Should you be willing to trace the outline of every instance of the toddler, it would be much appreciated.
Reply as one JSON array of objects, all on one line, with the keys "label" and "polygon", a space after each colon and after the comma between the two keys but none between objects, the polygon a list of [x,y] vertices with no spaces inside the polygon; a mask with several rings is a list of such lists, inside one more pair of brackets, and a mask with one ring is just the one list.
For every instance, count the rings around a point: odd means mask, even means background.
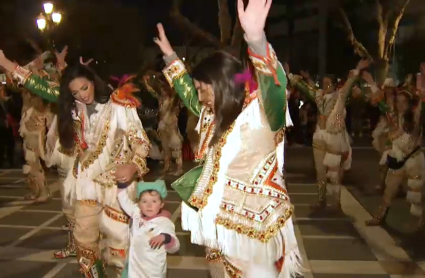
[{"label": "toddler", "polygon": [[130,246],[127,265],[125,270],[123,271],[122,278],[165,278],[167,269],[167,253],[174,253],[178,251],[180,246],[179,240],[176,236],[174,223],[170,219],[170,212],[163,210],[164,204],[164,200],[167,195],[167,189],[164,180],[158,180],[154,182],[138,182],[137,189],[138,203],[134,203],[129,197],[126,190],[122,190],[127,186],[123,184],[118,184],[119,189],[118,198],[122,209],[131,217],[130,232]]}]

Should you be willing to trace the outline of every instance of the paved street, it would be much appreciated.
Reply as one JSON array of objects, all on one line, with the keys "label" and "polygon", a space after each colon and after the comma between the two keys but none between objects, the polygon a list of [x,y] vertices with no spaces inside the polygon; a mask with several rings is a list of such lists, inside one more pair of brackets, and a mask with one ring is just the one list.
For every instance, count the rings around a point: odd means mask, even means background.
[{"label": "paved street", "polygon": [[[425,244],[417,241],[413,245],[408,235],[413,229],[415,221],[409,214],[409,210],[403,198],[398,199],[389,214],[387,227],[365,227],[364,222],[379,205],[380,197],[368,194],[378,181],[377,155],[371,147],[358,147],[354,149],[352,170],[347,173],[345,180],[346,187],[342,192],[342,207],[345,214],[336,214],[324,213],[320,215],[312,215],[308,206],[315,200],[316,187],[311,148],[289,148],[286,156],[288,188],[292,202],[295,206],[295,230],[304,260],[305,278],[367,278],[410,277],[425,278]],[[0,172],[0,277],[62,278],[79,277],[75,259],[59,261],[53,259],[52,252],[66,244],[66,233],[59,228],[65,223],[65,218],[61,215],[57,178],[54,172],[48,174],[48,180],[55,192],[53,202],[36,206],[22,200],[22,196],[27,193],[24,177],[19,170],[5,170]],[[169,256],[169,270],[168,277],[208,277],[207,266],[205,261],[203,248],[191,245],[189,234],[181,230],[179,214],[179,197],[170,190],[166,208],[172,213],[176,226],[176,230],[182,245],[178,254]],[[154,179],[158,177],[157,171],[151,171],[149,179]],[[166,176],[167,183],[172,181],[171,177]]]}]

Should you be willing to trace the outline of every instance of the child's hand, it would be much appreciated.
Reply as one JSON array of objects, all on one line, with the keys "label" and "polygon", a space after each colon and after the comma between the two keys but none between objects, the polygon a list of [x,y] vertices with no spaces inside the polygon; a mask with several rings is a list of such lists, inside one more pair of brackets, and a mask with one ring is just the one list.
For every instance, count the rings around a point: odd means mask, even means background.
[{"label": "child's hand", "polygon": [[150,239],[149,243],[152,249],[157,249],[161,247],[164,243],[165,239],[165,236],[162,234],[159,235],[154,237]]}]

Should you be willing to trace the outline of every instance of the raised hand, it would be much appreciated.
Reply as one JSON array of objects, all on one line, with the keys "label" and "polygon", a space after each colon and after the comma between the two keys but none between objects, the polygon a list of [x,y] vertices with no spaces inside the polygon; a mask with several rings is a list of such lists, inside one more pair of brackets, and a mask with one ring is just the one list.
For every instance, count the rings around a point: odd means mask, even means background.
[{"label": "raised hand", "polygon": [[60,69],[62,69],[66,67],[66,64],[65,59],[68,53],[68,46],[65,46],[59,54],[59,52],[55,50],[54,54],[55,54],[57,60],[57,64]]},{"label": "raised hand", "polygon": [[88,60],[85,62],[84,63],[83,56],[82,58],[81,56],[79,60],[81,65],[87,66],[94,60],[92,58]]},{"label": "raised hand", "polygon": [[14,71],[17,65],[17,64],[9,60],[5,55],[3,51],[3,50],[0,49],[0,66],[7,70],[7,71],[12,72]]},{"label": "raised hand", "polygon": [[43,69],[44,64],[43,63],[43,59],[41,55],[39,56],[32,62],[32,67],[33,65],[34,69],[39,70]]},{"label": "raised hand", "polygon": [[372,75],[368,72],[364,71],[362,74],[362,78],[370,85],[375,83]]},{"label": "raised hand", "polygon": [[168,56],[172,55],[174,51],[167,38],[162,24],[160,23],[157,24],[158,33],[158,37],[156,37],[154,38],[154,42],[158,45],[162,52],[163,52],[164,56]]},{"label": "raised hand", "polygon": [[263,35],[266,19],[268,15],[272,2],[272,0],[249,0],[248,4],[246,8],[244,8],[243,0],[238,0],[237,6],[240,23],[246,35],[248,40],[253,41],[257,41],[261,39]]},{"label": "raised hand", "polygon": [[301,70],[300,73],[301,76],[307,80],[311,79],[310,78],[310,75],[308,71],[305,71]]},{"label": "raised hand", "polygon": [[362,70],[367,68],[371,64],[372,60],[368,59],[363,59],[359,61],[357,66],[356,69],[358,70]]},{"label": "raised hand", "polygon": [[289,74],[290,72],[290,67],[288,63],[286,61],[283,65],[283,68],[286,74]]}]

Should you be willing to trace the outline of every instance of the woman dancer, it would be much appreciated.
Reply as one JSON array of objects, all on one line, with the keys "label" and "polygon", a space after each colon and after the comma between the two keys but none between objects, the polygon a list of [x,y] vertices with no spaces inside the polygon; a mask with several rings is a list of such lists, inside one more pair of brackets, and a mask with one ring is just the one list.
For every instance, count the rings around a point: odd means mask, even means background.
[{"label": "woman dancer", "polygon": [[[194,183],[194,190],[186,201],[190,206],[182,202],[182,227],[190,231],[192,243],[205,246],[213,250],[207,255],[211,261],[220,260],[223,267],[221,271],[224,277],[282,277],[289,278],[299,272],[299,253],[291,219],[293,208],[288,197],[282,173],[283,165],[283,137],[286,120],[286,81],[285,74],[271,46],[267,43],[263,29],[272,1],[250,0],[245,10],[243,0],[238,0],[239,19],[246,35],[246,40],[250,46],[249,53],[255,67],[256,77],[261,90],[250,94],[249,84],[253,77],[246,78],[246,82],[235,81],[244,70],[241,63],[231,55],[221,51],[213,54],[199,63],[192,71],[193,80],[187,73],[183,63],[176,55],[167,39],[162,25],[158,24],[159,36],[155,41],[164,53],[167,64],[164,73],[171,86],[175,89],[189,110],[201,117],[197,127],[201,135],[198,157],[205,161],[202,172],[194,171],[189,172],[190,177],[183,176],[177,183],[193,179]],[[276,263],[283,258],[284,262],[276,267]]]},{"label": "woman dancer", "polygon": [[[384,92],[377,87],[370,73],[364,72],[363,77],[369,84],[381,110],[387,118],[389,125],[389,138],[391,142],[391,148],[384,159],[386,160],[388,168],[385,181],[385,189],[382,203],[377,212],[372,219],[367,221],[365,225],[374,226],[381,225],[384,221],[391,204],[398,192],[403,180],[407,178],[408,190],[406,198],[411,205],[410,212],[419,218],[418,229],[424,229],[422,188],[424,181],[424,174],[425,160],[424,155],[421,150],[422,136],[422,127],[421,116],[422,104],[417,95],[413,92],[403,89],[398,92],[395,99],[390,97],[384,98]],[[417,88],[422,94],[422,87]]]},{"label": "woman dancer", "polygon": [[86,277],[102,277],[105,273],[99,247],[99,232],[106,234],[107,249],[106,253],[108,263],[116,266],[118,278],[124,266],[128,244],[128,230],[129,218],[120,208],[117,198],[116,180],[122,183],[131,183],[128,189],[131,197],[134,190],[134,175],[141,177],[147,172],[146,157],[149,150],[149,143],[137,114],[136,107],[141,103],[132,95],[136,88],[131,84],[127,83],[113,92],[110,88],[95,75],[90,69],[83,65],[66,68],[61,78],[60,89],[56,83],[49,82],[16,65],[5,57],[0,50],[0,65],[13,74],[14,78],[18,79],[21,84],[33,92],[50,101],[58,101],[59,107],[58,121],[59,125],[59,138],[61,147],[68,151],[74,149],[77,153],[73,171],[68,174],[64,184],[65,188],[65,198],[74,203],[75,225],[74,233],[77,249],[77,257],[81,273]]},{"label": "woman dancer", "polygon": [[[358,64],[356,69],[351,71],[348,79],[340,89],[335,88],[336,83],[332,78],[328,77],[323,78],[323,90],[318,90],[301,80],[302,77],[288,74],[291,85],[303,93],[310,99],[314,99],[318,108],[318,118],[316,130],[313,137],[313,152],[317,177],[318,193],[318,202],[312,205],[313,209],[323,209],[327,207],[327,193],[332,196],[331,204],[331,208],[335,210],[340,210],[340,196],[343,173],[351,167],[351,152],[350,139],[346,129],[345,122],[346,112],[345,110],[347,97],[359,73],[359,71],[369,66],[370,61],[366,60],[361,60]],[[330,183],[326,182],[329,178]],[[307,80],[311,84],[311,80]]]}]

